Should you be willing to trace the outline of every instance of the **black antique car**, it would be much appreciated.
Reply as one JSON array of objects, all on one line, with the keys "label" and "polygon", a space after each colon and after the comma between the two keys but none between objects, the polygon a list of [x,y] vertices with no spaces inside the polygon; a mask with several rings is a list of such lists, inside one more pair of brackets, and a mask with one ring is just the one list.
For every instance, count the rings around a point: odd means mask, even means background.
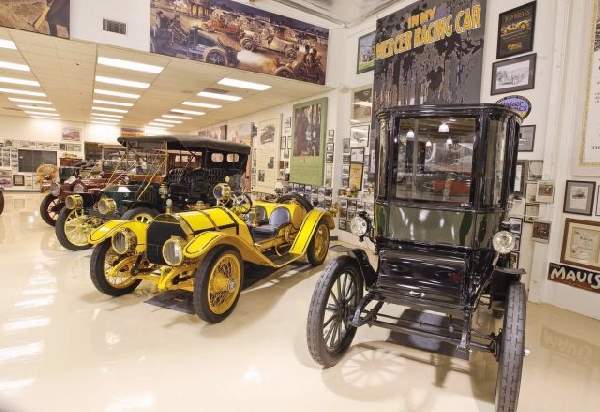
[{"label": "black antique car", "polygon": [[104,189],[71,195],[65,199],[65,207],[60,213],[56,227],[57,237],[62,246],[70,250],[83,250],[92,246],[87,242],[89,233],[106,221],[118,219],[132,219],[148,222],[158,215],[166,212],[168,207],[172,212],[179,212],[205,208],[214,204],[213,189],[217,184],[229,181],[232,187],[237,188],[242,174],[245,172],[250,149],[247,145],[193,136],[168,136],[161,136],[118,138],[119,142],[127,149],[127,162],[129,170],[126,179],[112,180]]},{"label": "black antique car", "polygon": [[[333,261],[321,275],[312,298],[307,326],[307,342],[312,357],[325,368],[335,365],[350,345],[358,327],[363,325],[378,326],[413,337],[432,338],[455,345],[457,349],[467,355],[473,350],[488,352],[494,355],[499,363],[496,390],[496,411],[516,411],[525,352],[524,339],[526,296],[524,285],[520,281],[525,271],[510,267],[509,256],[516,242],[506,222],[508,205],[515,178],[520,120],[510,109],[497,105],[454,105],[450,106],[417,106],[388,109],[378,114],[380,132],[375,141],[377,164],[374,221],[363,211],[351,222],[352,231],[363,240],[366,236],[374,242],[378,263],[376,268],[370,264],[367,253],[361,249],[352,250]],[[487,331],[476,330],[472,321],[476,310],[486,307],[498,308],[497,315],[503,315],[502,327]],[[443,322],[434,324],[412,316],[403,316],[407,309],[413,312],[443,314]]]}]

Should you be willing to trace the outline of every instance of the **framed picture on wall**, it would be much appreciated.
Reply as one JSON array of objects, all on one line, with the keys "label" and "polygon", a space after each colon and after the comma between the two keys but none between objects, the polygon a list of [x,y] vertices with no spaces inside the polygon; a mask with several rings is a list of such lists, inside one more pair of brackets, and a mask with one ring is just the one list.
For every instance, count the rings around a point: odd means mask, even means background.
[{"label": "framed picture on wall", "polygon": [[580,266],[596,270],[600,270],[600,222],[592,221],[577,220],[566,218],[561,255],[561,263]]},{"label": "framed picture on wall", "polygon": [[566,213],[585,215],[592,216],[592,212],[596,183],[592,181],[583,181],[567,180],[566,185],[565,196],[563,210]]},{"label": "framed picture on wall", "polygon": [[523,195],[525,192],[525,186],[527,179],[527,161],[517,161],[516,171],[516,175],[513,190],[514,194]]},{"label": "framed picture on wall", "polygon": [[534,1],[500,14],[498,27],[497,50],[496,58],[501,59],[529,52],[533,50],[534,41],[536,10],[536,1]]},{"label": "framed picture on wall", "polygon": [[538,220],[534,222],[533,221],[532,239],[537,242],[544,243],[549,243],[550,234],[551,228],[551,222]]},{"label": "framed picture on wall", "polygon": [[376,32],[374,31],[360,37],[358,41],[357,66],[357,74],[364,73],[374,70],[375,66],[375,36]]},{"label": "framed picture on wall", "polygon": [[361,147],[363,148],[368,147],[369,139],[370,125],[363,125],[361,126],[357,126],[351,127],[350,132],[351,135],[350,142],[351,147]]},{"label": "framed picture on wall", "polygon": [[492,72],[492,87],[491,94],[496,95],[531,89],[535,88],[535,78],[537,54],[526,55],[526,56],[494,62]]},{"label": "framed picture on wall", "polygon": [[529,126],[522,126],[521,129],[521,134],[520,132],[518,151],[521,152],[534,152],[534,146],[536,130],[536,126],[534,125]]},{"label": "framed picture on wall", "polygon": [[14,175],[12,176],[13,180],[13,186],[25,186],[25,176],[23,175]]},{"label": "framed picture on wall", "polygon": [[537,188],[536,201],[540,203],[554,203],[554,191],[555,187],[554,185],[554,181],[537,181]]},{"label": "framed picture on wall", "polygon": [[371,121],[372,113],[372,87],[358,89],[353,91],[352,100],[352,112],[351,119],[356,123],[367,123]]}]

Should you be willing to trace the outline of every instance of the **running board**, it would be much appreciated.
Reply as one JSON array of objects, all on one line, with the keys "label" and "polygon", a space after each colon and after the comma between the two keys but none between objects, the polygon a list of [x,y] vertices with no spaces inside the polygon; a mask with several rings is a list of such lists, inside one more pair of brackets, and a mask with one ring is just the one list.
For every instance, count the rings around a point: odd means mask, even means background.
[{"label": "running board", "polygon": [[280,256],[276,255],[272,257],[268,257],[268,258],[272,263],[272,265],[278,268],[280,268],[289,264],[301,258],[303,256],[301,255],[288,252]]}]

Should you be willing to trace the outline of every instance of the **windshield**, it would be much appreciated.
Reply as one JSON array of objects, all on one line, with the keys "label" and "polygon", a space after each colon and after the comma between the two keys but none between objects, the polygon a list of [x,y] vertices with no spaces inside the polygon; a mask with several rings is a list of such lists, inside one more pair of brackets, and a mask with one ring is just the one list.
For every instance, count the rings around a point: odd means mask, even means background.
[{"label": "windshield", "polygon": [[393,134],[392,153],[396,153],[397,165],[395,173],[395,196],[399,199],[453,203],[468,206],[470,202],[470,193],[473,164],[473,148],[477,132],[478,122],[477,118],[436,118],[399,119]]}]

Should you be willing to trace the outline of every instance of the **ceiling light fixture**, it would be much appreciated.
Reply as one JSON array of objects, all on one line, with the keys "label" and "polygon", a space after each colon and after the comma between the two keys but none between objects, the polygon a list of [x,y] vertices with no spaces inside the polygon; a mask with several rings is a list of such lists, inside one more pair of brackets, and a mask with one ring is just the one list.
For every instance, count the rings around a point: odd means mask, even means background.
[{"label": "ceiling light fixture", "polygon": [[175,119],[190,120],[194,118],[184,116],[172,115],[163,115],[160,117],[168,119]]},{"label": "ceiling light fixture", "polygon": [[0,76],[0,81],[1,83],[5,83],[21,85],[36,87],[40,87],[40,86],[39,82],[31,80],[16,78]]},{"label": "ceiling light fixture", "polygon": [[43,101],[31,99],[19,98],[9,97],[8,100],[17,103],[29,103],[45,105],[51,105],[52,103],[48,101]]},{"label": "ceiling light fixture", "polygon": [[166,124],[151,122],[147,124],[154,127],[167,128],[171,128],[176,126],[174,125]]},{"label": "ceiling light fixture", "polygon": [[246,81],[229,78],[224,78],[217,83],[224,86],[237,88],[257,90],[262,91],[270,89],[273,86],[263,84]]},{"label": "ceiling light fixture", "polygon": [[191,106],[207,108],[214,109],[218,109],[223,107],[222,105],[214,104],[210,103],[196,102],[187,101],[182,103],[183,105],[187,105]]},{"label": "ceiling light fixture", "polygon": [[128,93],[122,92],[95,88],[94,93],[98,94],[111,96],[116,97],[129,98],[133,99],[137,99],[141,96],[138,94]]},{"label": "ceiling light fixture", "polygon": [[204,112],[187,110],[183,109],[172,109],[171,112],[186,114],[198,116],[201,116],[207,114]]},{"label": "ceiling light fixture", "polygon": [[60,114],[52,113],[37,112],[31,111],[25,111],[25,113],[36,116],[47,116],[58,117],[59,115]]},{"label": "ceiling light fixture", "polygon": [[42,120],[61,120],[60,118],[44,117],[36,115],[31,115],[27,118]]},{"label": "ceiling light fixture", "polygon": [[164,69],[164,67],[136,62],[132,61],[113,58],[102,57],[98,57],[98,64],[111,67],[118,68],[140,72],[147,73],[157,74],[161,73]]},{"label": "ceiling light fixture", "polygon": [[0,93],[3,93],[21,95],[33,96],[42,97],[46,97],[46,94],[42,92],[38,92],[27,90],[16,89],[8,88],[0,88]]},{"label": "ceiling light fixture", "polygon": [[5,69],[19,71],[26,72],[30,72],[30,67],[24,64],[20,64],[6,61],[0,61],[0,68]]},{"label": "ceiling light fixture", "polygon": [[109,118],[116,118],[121,119],[124,117],[121,115],[117,115],[100,113],[96,113],[92,112],[91,115],[92,116],[102,117]]},{"label": "ceiling light fixture", "polygon": [[127,113],[128,111],[126,110],[113,108],[109,108],[96,106],[92,106],[92,110],[102,111],[116,113]]},{"label": "ceiling light fixture", "polygon": [[198,92],[197,96],[202,97],[225,101],[236,102],[242,100],[242,97],[233,95],[226,95],[226,94],[210,92],[203,91],[199,93]]},{"label": "ceiling light fixture", "polygon": [[446,123],[441,123],[438,129],[439,133],[449,133],[450,131],[449,125]]},{"label": "ceiling light fixture", "polygon": [[115,127],[117,125],[114,123],[108,123],[103,121],[93,120],[92,119],[91,123],[100,125],[111,126]]},{"label": "ceiling light fixture", "polygon": [[135,104],[134,103],[124,102],[120,102],[110,101],[98,99],[94,99],[93,102],[93,103],[98,104],[104,104],[120,106],[127,107],[131,107]]},{"label": "ceiling light fixture", "polygon": [[1,39],[0,40],[0,48],[2,48],[16,50],[17,48],[14,42],[9,40]]},{"label": "ceiling light fixture", "polygon": [[183,122],[181,121],[175,120],[171,120],[165,119],[157,118],[152,121],[156,122],[169,123],[176,124],[180,124]]},{"label": "ceiling light fixture", "polygon": [[28,109],[38,110],[47,111],[56,112],[56,109],[49,107],[41,107],[32,105],[18,104],[20,105],[16,105],[21,108]]},{"label": "ceiling light fixture", "polygon": [[96,82],[108,84],[134,88],[139,89],[146,89],[150,87],[149,83],[133,81],[111,77],[106,76],[96,75]]}]

